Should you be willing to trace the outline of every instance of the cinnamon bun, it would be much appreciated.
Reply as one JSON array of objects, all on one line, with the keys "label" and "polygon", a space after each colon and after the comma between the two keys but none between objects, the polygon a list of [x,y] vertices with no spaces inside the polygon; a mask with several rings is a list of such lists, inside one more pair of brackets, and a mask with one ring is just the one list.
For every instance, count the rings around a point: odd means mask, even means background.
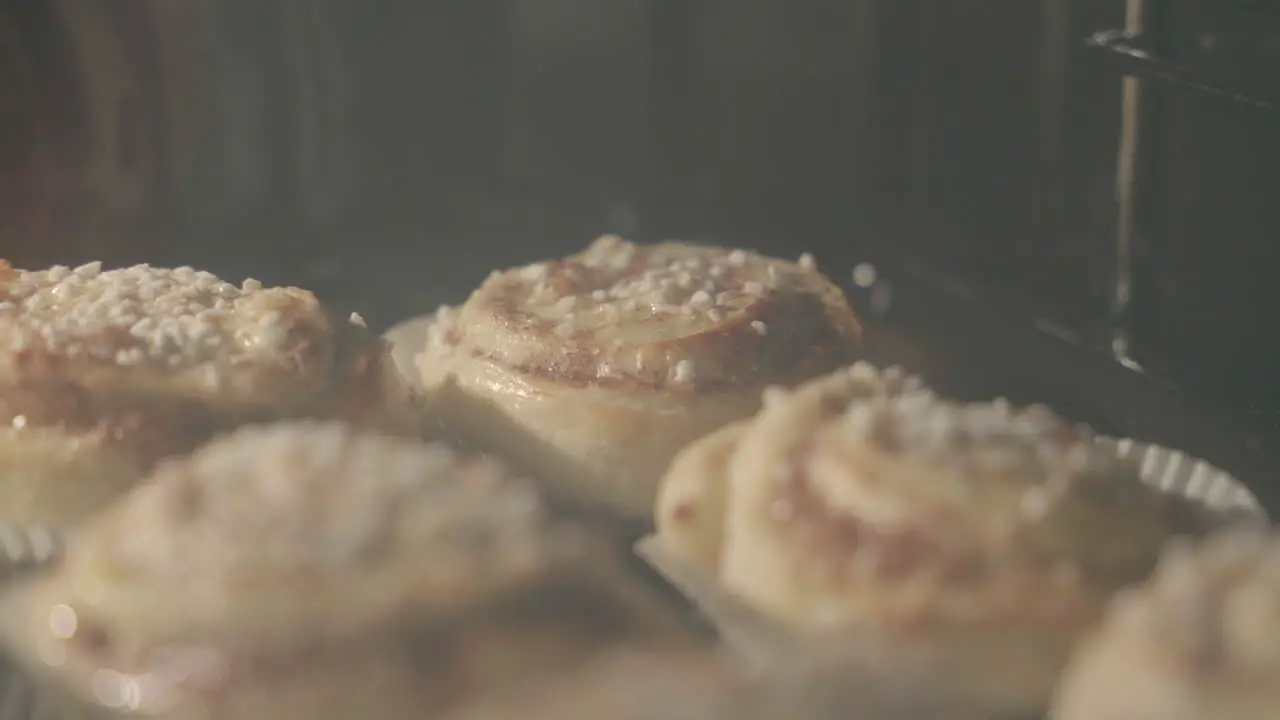
[{"label": "cinnamon bun", "polygon": [[99,263],[34,271],[18,270],[0,260],[0,515],[10,520],[58,525],[75,523],[131,486],[157,458],[188,451],[217,432],[250,421],[284,417],[338,417],[388,430],[417,433],[417,410],[412,407],[407,385],[395,371],[384,343],[353,318],[338,318],[307,291],[295,288],[267,288],[251,278],[238,287],[191,268],[163,269],[144,265],[103,271]]},{"label": "cinnamon bun", "polygon": [[790,263],[739,250],[675,243],[637,245],[606,235],[576,255],[492,274],[461,307],[437,311],[417,363],[433,416],[461,440],[507,457],[553,487],[561,497],[647,524],[659,478],[675,452],[693,439],[757,410],[761,388],[771,384],[789,385],[828,372],[852,358],[859,326],[842,292],[806,262]]},{"label": "cinnamon bun", "polygon": [[1154,576],[1141,587],[1120,594],[1109,608],[1105,622],[1078,648],[1057,691],[1052,716],[1053,720],[1260,720],[1280,717],[1280,540],[1261,532],[1235,531],[1215,536],[1199,546],[1179,543],[1169,548]]},{"label": "cinnamon bun", "polygon": [[1070,425],[1040,406],[1017,410],[1006,403],[954,403],[937,398],[916,379],[896,369],[880,371],[861,363],[790,391],[772,390],[756,418],[691,444],[674,462],[661,488],[656,515],[657,541],[664,552],[700,567],[732,595],[795,637],[861,646],[878,663],[931,664],[952,686],[973,689],[972,703],[1019,712],[1042,706],[1076,636],[1093,623],[1113,591],[1146,575],[1168,537],[1200,530],[1199,517],[1190,503],[1144,485],[1137,466],[1100,449],[1087,429]]},{"label": "cinnamon bun", "polygon": [[10,589],[0,600],[0,633],[11,655],[40,682],[46,696],[176,720],[377,717],[389,720],[429,717],[474,693],[574,666],[615,641],[677,634],[679,620],[627,575],[620,558],[581,527],[565,525],[548,515],[533,487],[509,475],[496,461],[460,456],[443,446],[360,433],[339,423],[296,422],[246,428],[214,441],[189,457],[162,461],[150,479],[75,532],[55,567]]}]

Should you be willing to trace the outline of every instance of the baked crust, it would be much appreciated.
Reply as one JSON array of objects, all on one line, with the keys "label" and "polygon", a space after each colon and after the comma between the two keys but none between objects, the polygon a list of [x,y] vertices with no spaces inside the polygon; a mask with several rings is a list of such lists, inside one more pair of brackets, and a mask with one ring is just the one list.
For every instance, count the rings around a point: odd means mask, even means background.
[{"label": "baked crust", "polygon": [[1280,716],[1280,540],[1265,533],[1236,530],[1215,536],[1198,546],[1178,542],[1168,549],[1150,581],[1117,597],[1109,609],[1105,621],[1077,650],[1057,691],[1052,716],[1056,720],[1258,720]]},{"label": "baked crust", "polygon": [[943,401],[897,368],[880,371],[861,363],[790,391],[774,390],[755,419],[692,444],[674,461],[660,492],[655,520],[663,550],[702,567],[732,593],[802,635],[816,638],[843,628],[885,659],[914,653],[931,658],[943,674],[959,672],[976,692],[1012,709],[1032,709],[1043,702],[1075,636],[1092,623],[1113,591],[1146,575],[1167,537],[1199,529],[1192,505],[1143,485],[1138,467],[1098,448],[1088,430],[1070,425],[1042,407],[1015,409],[1003,402],[967,404]]},{"label": "baked crust", "polygon": [[509,457],[569,497],[641,521],[650,517],[657,481],[669,460],[682,445],[724,424],[750,415],[758,405],[759,391],[767,384],[790,384],[827,372],[852,358],[860,328],[841,291],[806,263],[790,263],[739,250],[675,243],[637,245],[606,235],[577,255],[492,274],[461,307],[438,310],[417,365],[435,417],[462,440]]},{"label": "baked crust", "polygon": [[125,694],[138,710],[191,719],[242,702],[264,710],[236,718],[284,717],[273,704],[272,682],[287,688],[280,699],[300,703],[345,692],[333,686],[347,668],[354,686],[368,673],[413,684],[389,692],[423,707],[444,706],[474,690],[574,664],[617,638],[677,631],[678,624],[665,607],[629,578],[616,558],[584,528],[564,525],[549,516],[532,486],[511,476],[496,461],[458,455],[444,446],[360,433],[344,423],[295,422],[245,428],[211,443],[188,458],[163,461],[149,480],[78,531],[51,572],[22,585],[4,597],[0,628],[12,654],[43,679],[83,702],[102,701],[104,677],[144,689]]},{"label": "baked crust", "polygon": [[[295,288],[265,288],[252,279],[237,287],[191,268],[163,269],[142,265],[103,272],[100,263],[35,271],[18,270],[0,260],[0,466],[13,481],[0,482],[0,506],[9,520],[58,524],[74,523],[126,488],[160,457],[186,452],[219,431],[253,421],[285,417],[338,417],[396,432],[417,433],[415,409],[382,341],[363,327],[358,318],[338,319],[308,291]],[[97,463],[119,470],[97,478],[82,470]]]}]

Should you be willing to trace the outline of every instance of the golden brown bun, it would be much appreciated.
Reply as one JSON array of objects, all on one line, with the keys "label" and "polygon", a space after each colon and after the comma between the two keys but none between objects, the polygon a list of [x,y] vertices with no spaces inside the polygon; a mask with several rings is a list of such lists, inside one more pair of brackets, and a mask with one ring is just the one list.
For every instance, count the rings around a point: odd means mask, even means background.
[{"label": "golden brown bun", "polygon": [[[137,704],[171,718],[204,718],[219,708],[250,704],[261,709],[233,716],[239,720],[286,717],[345,718],[351,715],[317,714],[317,706],[354,707],[332,698],[363,693],[362,682],[392,683],[386,693],[408,707],[444,706],[474,690],[578,663],[616,639],[677,631],[676,618],[625,575],[619,560],[582,530],[549,518],[533,487],[508,475],[495,461],[459,456],[443,446],[359,433],[346,424],[299,422],[243,428],[206,446],[188,458],[162,461],[151,478],[73,534],[59,563],[44,575],[16,586],[0,601],[0,630],[11,654],[48,683],[83,702],[92,702],[107,682],[141,684]],[[279,699],[299,705],[271,705],[274,683],[285,684]],[[375,717],[418,718],[390,710]],[[350,687],[333,687],[347,673]]]},{"label": "golden brown bun", "polygon": [[607,235],[577,255],[492,274],[460,308],[442,308],[436,315],[418,364],[433,415],[463,441],[502,455],[551,484],[564,497],[647,523],[659,478],[672,456],[686,443],[727,423],[750,415],[758,407],[760,390],[768,384],[791,384],[822,374],[851,359],[860,328],[841,291],[806,263],[790,263],[739,250],[674,243],[635,245]]},{"label": "golden brown bun", "polygon": [[656,519],[660,548],[715,575],[727,590],[798,635],[820,637],[844,629],[878,654],[920,655],[993,707],[1025,710],[1042,705],[1076,635],[1091,624],[1113,591],[1145,576],[1168,536],[1195,528],[1191,506],[1143,485],[1138,467],[1098,448],[1088,431],[1069,425],[1044,408],[1013,409],[1004,402],[965,404],[942,401],[898,369],[880,371],[861,363],[790,391],[773,391],[755,419],[695,442],[674,461],[660,491]]},{"label": "golden brown bun", "polygon": [[1269,720],[1280,716],[1280,540],[1262,533],[1235,531],[1213,537],[1198,547],[1177,543],[1168,549],[1154,577],[1141,587],[1119,595],[1110,608],[1105,621],[1077,650],[1057,691],[1052,718],[1058,720]]},{"label": "golden brown bun", "polygon": [[98,262],[73,269],[17,270],[0,260],[0,515],[22,523],[73,524],[128,488],[160,457],[186,452],[219,431],[251,421],[287,417],[341,418],[391,431],[417,433],[417,423],[406,383],[397,375],[384,343],[353,318],[337,318],[309,292],[295,288],[265,288],[252,279],[237,287],[191,268],[163,269],[143,265],[103,272]]}]

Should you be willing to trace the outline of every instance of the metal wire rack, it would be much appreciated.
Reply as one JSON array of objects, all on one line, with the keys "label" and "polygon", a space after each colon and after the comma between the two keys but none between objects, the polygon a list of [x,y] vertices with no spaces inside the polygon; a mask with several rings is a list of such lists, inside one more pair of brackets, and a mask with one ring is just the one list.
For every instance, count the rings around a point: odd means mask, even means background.
[{"label": "metal wire rack", "polygon": [[1142,33],[1135,33],[1122,30],[1105,30],[1096,33],[1086,40],[1088,45],[1104,53],[1124,74],[1151,79],[1181,87],[1223,100],[1235,105],[1280,116],[1280,97],[1259,89],[1234,86],[1218,81],[1172,59],[1162,56],[1149,48]]}]

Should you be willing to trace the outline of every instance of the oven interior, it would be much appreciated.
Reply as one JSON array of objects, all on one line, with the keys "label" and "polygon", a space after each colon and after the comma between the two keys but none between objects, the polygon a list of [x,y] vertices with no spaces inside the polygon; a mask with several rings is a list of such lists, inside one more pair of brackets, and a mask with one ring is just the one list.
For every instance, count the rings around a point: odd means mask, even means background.
[{"label": "oven interior", "polygon": [[306,285],[382,326],[460,299],[492,268],[570,252],[604,231],[645,239],[675,237],[745,246],[788,257],[811,251],[859,305],[878,361],[906,363],[952,394],[1045,402],[1106,432],[1181,447],[1241,476],[1273,509],[1280,505],[1280,336],[1271,315],[1280,305],[1280,247],[1271,238],[1280,221],[1280,14],[1267,3],[1176,0],[986,0],[981,6],[916,0],[849,0],[840,4],[653,0],[466,0],[389,4],[279,0],[268,3],[143,0],[0,2],[0,248],[17,264],[150,261],[204,266],[219,274]]}]

